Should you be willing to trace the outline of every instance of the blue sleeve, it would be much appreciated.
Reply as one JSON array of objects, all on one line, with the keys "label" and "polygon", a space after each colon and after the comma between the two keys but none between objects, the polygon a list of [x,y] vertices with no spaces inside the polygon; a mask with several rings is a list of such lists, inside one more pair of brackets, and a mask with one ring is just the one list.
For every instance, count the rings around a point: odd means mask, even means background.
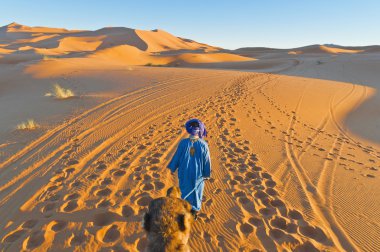
[{"label": "blue sleeve", "polygon": [[207,145],[205,147],[204,159],[203,170],[203,177],[210,177],[211,175],[211,157],[210,159],[209,149]]},{"label": "blue sleeve", "polygon": [[182,140],[178,145],[177,149],[174,155],[169,163],[167,167],[174,173],[177,169],[179,166],[179,162],[181,157],[182,151],[182,145],[181,147]]}]

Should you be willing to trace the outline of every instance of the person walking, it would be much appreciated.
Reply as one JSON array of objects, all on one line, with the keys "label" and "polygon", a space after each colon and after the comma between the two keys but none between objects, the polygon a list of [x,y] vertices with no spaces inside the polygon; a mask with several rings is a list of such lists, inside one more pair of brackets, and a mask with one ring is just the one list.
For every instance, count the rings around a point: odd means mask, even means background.
[{"label": "person walking", "polygon": [[187,121],[185,125],[186,130],[189,134],[189,138],[182,139],[178,145],[177,149],[168,166],[168,167],[173,175],[178,168],[179,187],[181,191],[181,198],[188,201],[192,206],[192,213],[196,221],[198,213],[201,209],[204,186],[204,181],[209,179],[211,175],[211,162],[208,144],[203,138],[207,136],[206,126],[198,119],[192,119]]}]

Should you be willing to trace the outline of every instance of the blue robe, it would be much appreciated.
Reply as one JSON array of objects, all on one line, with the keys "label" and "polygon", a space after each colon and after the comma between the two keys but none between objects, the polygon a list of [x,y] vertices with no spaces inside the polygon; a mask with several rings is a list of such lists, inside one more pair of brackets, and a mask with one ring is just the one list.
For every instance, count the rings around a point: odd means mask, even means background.
[{"label": "blue robe", "polygon": [[[181,140],[173,157],[168,166],[168,167],[173,173],[178,169],[179,186],[181,191],[181,197],[183,198],[197,186],[197,188],[185,199],[191,204],[193,209],[199,211],[201,207],[204,185],[203,178],[211,176],[211,163],[208,145],[203,139],[199,138],[196,142],[192,143],[190,139],[186,138]],[[190,155],[190,149],[193,145],[195,152],[193,156]]]}]

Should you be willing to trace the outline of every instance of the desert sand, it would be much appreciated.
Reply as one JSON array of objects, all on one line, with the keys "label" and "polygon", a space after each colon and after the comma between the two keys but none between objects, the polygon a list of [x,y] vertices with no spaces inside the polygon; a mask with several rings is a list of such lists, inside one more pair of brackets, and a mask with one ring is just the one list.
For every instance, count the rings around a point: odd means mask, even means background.
[{"label": "desert sand", "polygon": [[[201,217],[194,223],[190,240],[191,251],[380,251],[380,185],[379,181],[380,149],[378,82],[380,59],[376,46],[357,48],[345,48],[329,45],[287,49],[248,48],[231,51],[176,37],[162,30],[142,31],[125,28],[106,28],[95,31],[71,31],[64,29],[26,26],[14,23],[0,28],[0,219],[0,251],[142,251],[146,244],[146,237],[140,223],[150,200],[165,195],[167,189],[178,182],[166,167],[179,141],[186,136],[183,125],[188,119],[196,117],[204,121],[209,133],[208,141],[212,159],[212,178],[206,185]],[[75,92],[75,97],[64,99],[45,96],[56,83]],[[16,125],[31,118],[40,126],[33,130],[17,130]]]}]

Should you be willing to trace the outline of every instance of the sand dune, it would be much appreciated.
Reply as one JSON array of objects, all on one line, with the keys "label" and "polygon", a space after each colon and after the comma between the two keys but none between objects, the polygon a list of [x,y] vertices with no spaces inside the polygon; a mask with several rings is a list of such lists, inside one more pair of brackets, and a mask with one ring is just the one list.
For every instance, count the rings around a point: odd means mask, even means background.
[{"label": "sand dune", "polygon": [[8,32],[15,33],[58,33],[77,32],[75,31],[70,31],[66,29],[60,28],[40,27],[32,27],[16,23],[17,22],[14,22],[3,28]]},{"label": "sand dune", "polygon": [[194,63],[192,64],[201,63],[208,63],[227,62],[237,62],[252,61],[256,59],[245,57],[244,57],[232,54],[224,53],[213,53],[201,54],[189,53],[185,53],[180,55],[177,57],[173,57],[177,60],[183,61],[187,63]]},{"label": "sand dune", "polygon": [[[366,139],[347,128],[350,117],[360,111],[360,120],[354,121],[359,129],[365,129],[379,106],[370,102],[377,99],[377,54],[357,54],[344,53],[340,47],[317,48],[318,53],[288,54],[288,50],[281,51],[264,48],[241,50],[239,54],[185,39],[180,39],[162,31],[142,31],[125,28],[106,28],[95,31],[70,31],[62,29],[34,28],[13,24],[0,29],[1,56],[0,81],[0,228],[0,251],[141,251],[147,243],[141,225],[142,217],[151,199],[165,195],[166,189],[178,183],[166,167],[179,141],[186,136],[183,125],[188,118],[201,118],[207,126],[213,167],[212,178],[206,185],[203,209],[190,237],[190,247],[195,251],[380,251],[380,194],[379,185],[380,145],[374,142],[371,133]],[[75,93],[76,98],[59,100],[45,95],[55,83]],[[236,69],[251,69],[266,73],[168,67],[146,67],[145,64]],[[39,128],[19,131],[16,125],[32,117]],[[253,53],[259,56],[259,60],[253,60]],[[45,53],[56,56],[42,58]]]},{"label": "sand dune", "polygon": [[[43,55],[67,58],[86,58],[86,57],[107,59],[113,61],[121,61],[131,65],[178,65],[182,63],[205,63],[227,61],[246,61],[254,59],[227,53],[219,53],[220,48],[208,45],[187,39],[176,37],[171,34],[161,30],[144,31],[121,27],[114,27],[104,28],[94,31],[71,31],[64,29],[60,29],[40,27],[30,27],[14,23],[0,28],[0,41],[8,42],[1,49],[0,54],[17,54],[17,56],[2,57],[0,63],[19,62],[26,62],[40,58],[39,55]],[[159,56],[163,52],[171,52],[170,56],[166,55]],[[31,57],[30,54],[35,54],[35,57]],[[23,56],[24,53],[29,56]]]},{"label": "sand dune", "polygon": [[131,46],[124,45],[106,49],[99,51],[94,54],[90,55],[91,58],[99,58],[109,60],[113,60],[121,62],[132,65],[144,65],[148,64],[155,65],[164,65],[176,63],[187,63],[191,64],[204,63],[227,62],[237,62],[250,61],[254,60],[254,59],[226,53],[209,53],[205,54],[201,53],[186,53],[170,56],[165,56],[155,55],[149,54]]},{"label": "sand dune", "polygon": [[61,50],[65,52],[78,51],[78,52],[93,51],[97,49],[102,43],[102,37],[68,37],[61,39],[59,45],[57,49]]},{"label": "sand dune", "polygon": [[359,53],[364,51],[362,50],[343,49],[341,48],[331,47],[323,45],[315,45],[317,46],[312,46],[301,48],[297,48],[297,50],[294,50],[290,52],[295,52],[295,54],[308,53],[327,53],[331,54],[348,53]]},{"label": "sand dune", "polygon": [[[51,59],[47,61],[42,61],[27,67],[26,72],[31,73],[36,76],[56,76],[66,72],[70,69],[75,70],[80,65],[84,65],[86,67],[101,69],[112,65],[111,68],[116,66],[125,68],[132,65],[163,66],[176,66],[203,65],[207,63],[230,62],[244,62],[253,61],[254,59],[226,53],[209,53],[205,54],[197,53],[186,53],[168,56],[151,54],[140,50],[135,47],[127,45],[123,45],[101,50],[98,50],[84,58],[73,58]],[[51,71],[46,71],[47,66]],[[108,64],[104,64],[105,60]]]},{"label": "sand dune", "polygon": [[199,43],[194,41],[173,36],[173,35],[162,30],[145,31],[141,30],[136,30],[137,35],[149,46],[145,51],[152,52],[158,52],[170,50],[181,50],[179,49],[196,50],[200,49],[207,50],[216,50],[221,49],[216,47],[212,47],[208,45]]},{"label": "sand dune", "polygon": [[309,46],[286,49],[282,49],[259,47],[254,47],[240,48],[232,51],[232,52],[243,56],[254,57],[259,57],[261,56],[266,57],[269,55],[274,55],[282,54],[286,53],[290,55],[313,54],[354,54],[366,52],[373,52],[377,50],[377,46],[350,47],[346,47],[335,45],[311,45]]}]

